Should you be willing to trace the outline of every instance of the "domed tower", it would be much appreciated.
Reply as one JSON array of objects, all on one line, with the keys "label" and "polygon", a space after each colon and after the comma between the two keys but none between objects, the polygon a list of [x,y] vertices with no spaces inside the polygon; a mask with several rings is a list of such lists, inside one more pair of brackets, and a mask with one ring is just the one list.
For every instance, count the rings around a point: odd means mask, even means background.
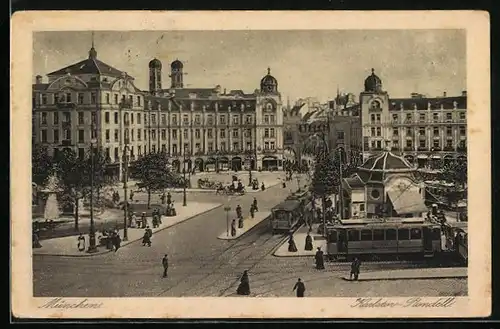
[{"label": "domed tower", "polygon": [[266,76],[264,76],[261,80],[260,87],[260,91],[263,93],[277,93],[278,91],[278,84],[276,78],[273,77],[270,73],[270,68],[268,68],[268,72]]},{"label": "domed tower", "polygon": [[382,92],[382,82],[380,78],[374,73],[374,69],[373,68],[371,69],[372,73],[372,74],[366,78],[364,84],[365,88],[365,92]]},{"label": "domed tower", "polygon": [[161,61],[156,58],[153,58],[149,63],[149,90],[151,94],[155,95],[160,92],[162,88],[161,73],[162,65]]},{"label": "domed tower", "polygon": [[183,63],[177,59],[171,63],[171,76],[170,74],[171,80],[171,88],[183,88]]}]

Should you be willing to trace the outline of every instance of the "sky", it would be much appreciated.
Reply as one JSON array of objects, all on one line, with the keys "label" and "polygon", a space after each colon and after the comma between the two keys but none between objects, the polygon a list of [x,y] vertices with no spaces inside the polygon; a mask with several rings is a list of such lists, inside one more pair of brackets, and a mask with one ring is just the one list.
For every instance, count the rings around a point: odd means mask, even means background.
[{"label": "sky", "polygon": [[[413,92],[421,93],[430,97],[439,96],[446,92],[449,96],[461,94],[466,88],[466,39],[464,30],[313,30],[253,31],[156,31],[120,32],[94,31],[94,42],[98,59],[134,77],[136,86],[144,90],[148,89],[148,62],[155,57],[163,62],[162,79],[164,89],[169,87],[169,68],[172,61],[179,58],[184,64],[184,85],[190,88],[207,88],[219,85],[226,90],[239,89],[250,93],[259,87],[260,79],[267,74],[267,67],[278,81],[278,87],[284,101],[289,98],[291,103],[300,98],[315,97],[323,102],[335,97],[338,88],[342,92],[353,92],[357,98],[364,87],[364,79],[370,74],[372,67],[382,80],[384,89],[392,98],[407,97]],[[92,35],[90,31],[78,32],[35,32],[33,42],[33,76],[46,74],[86,58],[91,45]]]}]

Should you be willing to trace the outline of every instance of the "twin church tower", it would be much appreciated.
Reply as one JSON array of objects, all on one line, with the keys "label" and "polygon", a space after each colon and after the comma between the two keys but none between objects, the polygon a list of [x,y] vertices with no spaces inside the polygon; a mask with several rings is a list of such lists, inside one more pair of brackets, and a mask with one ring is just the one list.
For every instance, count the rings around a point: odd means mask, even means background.
[{"label": "twin church tower", "polygon": [[[162,64],[160,60],[155,58],[149,62],[149,90],[152,95],[159,95],[162,89]],[[171,63],[171,72],[170,76],[171,80],[171,84],[170,88],[184,88],[183,79],[183,64],[180,60],[176,60]]]}]

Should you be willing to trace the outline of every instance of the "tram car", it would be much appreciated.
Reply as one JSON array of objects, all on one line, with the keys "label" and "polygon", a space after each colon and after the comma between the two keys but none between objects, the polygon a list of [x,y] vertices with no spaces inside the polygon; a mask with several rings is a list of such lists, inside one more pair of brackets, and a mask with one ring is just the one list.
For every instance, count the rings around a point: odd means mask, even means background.
[{"label": "tram car", "polygon": [[311,205],[306,192],[301,194],[292,195],[271,209],[272,214],[270,223],[272,234],[281,233],[288,233],[299,227],[307,218],[310,214],[311,210]]},{"label": "tram car", "polygon": [[419,254],[427,258],[434,257],[435,254],[441,252],[441,229],[439,224],[427,222],[422,219],[407,218],[393,220],[389,219],[379,222],[373,222],[373,220],[343,220],[340,224],[336,224],[327,230],[327,257],[331,260],[349,260],[356,256],[365,255],[415,255]]}]

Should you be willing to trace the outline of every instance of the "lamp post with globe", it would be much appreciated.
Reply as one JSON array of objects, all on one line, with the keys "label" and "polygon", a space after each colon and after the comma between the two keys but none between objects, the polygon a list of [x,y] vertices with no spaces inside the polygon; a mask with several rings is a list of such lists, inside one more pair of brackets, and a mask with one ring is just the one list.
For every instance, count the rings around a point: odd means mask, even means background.
[{"label": "lamp post with globe", "polygon": [[94,185],[94,146],[97,142],[96,138],[92,138],[90,145],[90,162],[91,166],[90,179],[91,190],[90,191],[90,223],[89,242],[89,246],[87,252],[90,253],[94,253],[98,251],[96,244],[95,228],[93,207],[94,207],[93,201]]}]

